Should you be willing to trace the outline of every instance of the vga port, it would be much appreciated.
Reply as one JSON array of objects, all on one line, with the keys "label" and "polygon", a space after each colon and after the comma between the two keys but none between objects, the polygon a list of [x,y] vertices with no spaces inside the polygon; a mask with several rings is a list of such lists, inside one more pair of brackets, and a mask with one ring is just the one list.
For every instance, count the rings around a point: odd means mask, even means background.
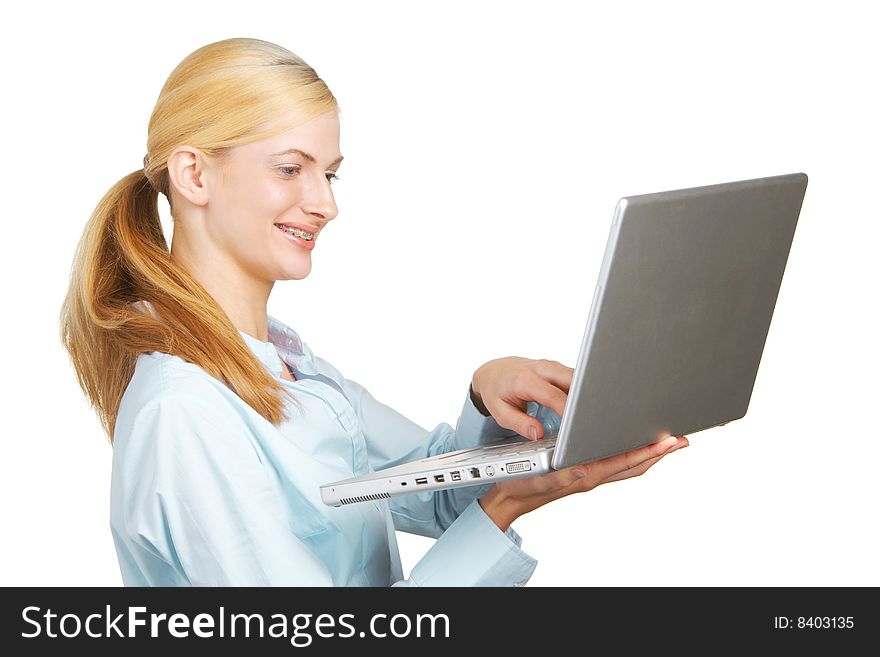
[{"label": "vga port", "polygon": [[512,462],[506,464],[505,468],[508,474],[513,474],[532,470],[531,469],[531,462],[528,460],[524,460],[520,461]]}]

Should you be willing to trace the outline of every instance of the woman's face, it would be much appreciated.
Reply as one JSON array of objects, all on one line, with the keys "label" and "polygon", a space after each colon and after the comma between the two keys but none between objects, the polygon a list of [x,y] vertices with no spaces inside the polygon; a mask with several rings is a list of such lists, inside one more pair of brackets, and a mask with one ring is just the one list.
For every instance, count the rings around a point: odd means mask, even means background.
[{"label": "woman's face", "polygon": [[[183,202],[185,217],[175,220],[174,236],[182,227],[184,235],[172,241],[172,254],[181,256],[203,277],[210,277],[220,284],[228,284],[232,276],[244,275],[259,282],[305,278],[310,273],[312,249],[320,248],[320,232],[338,214],[331,183],[342,159],[339,149],[340,126],[337,111],[332,110],[282,134],[229,149],[221,161],[205,162],[200,174],[193,156],[192,166],[187,170],[186,150],[176,164],[169,157],[169,175],[175,167],[189,203]],[[288,234],[293,225],[313,234],[315,239]],[[192,176],[198,176],[198,187],[194,187]]]}]

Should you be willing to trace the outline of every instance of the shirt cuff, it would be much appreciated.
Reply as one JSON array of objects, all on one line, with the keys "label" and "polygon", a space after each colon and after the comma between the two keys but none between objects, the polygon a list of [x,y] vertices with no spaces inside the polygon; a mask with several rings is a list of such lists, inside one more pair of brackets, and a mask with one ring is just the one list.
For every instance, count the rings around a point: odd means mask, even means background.
[{"label": "shirt cuff", "polygon": [[533,573],[537,564],[536,560],[521,550],[521,538],[511,527],[503,533],[484,512],[476,498],[438,539],[410,573],[410,582],[419,586],[524,586]]},{"label": "shirt cuff", "polygon": [[472,384],[470,384],[469,389],[470,400],[483,416],[488,418],[492,414],[487,410],[483,404],[481,407],[482,401],[478,400],[476,394],[473,389]]}]

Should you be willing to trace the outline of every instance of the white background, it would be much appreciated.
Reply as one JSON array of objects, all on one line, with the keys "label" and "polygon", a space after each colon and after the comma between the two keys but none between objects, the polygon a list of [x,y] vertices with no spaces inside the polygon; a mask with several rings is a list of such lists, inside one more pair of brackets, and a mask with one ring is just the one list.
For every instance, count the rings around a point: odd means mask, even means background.
[{"label": "white background", "polygon": [[[276,41],[304,58],[330,86],[342,109],[339,217],[321,238],[308,279],[277,283],[268,312],[296,328],[317,354],[425,428],[456,421],[472,372],[485,361],[507,355],[555,359],[574,367],[614,207],[621,196],[802,171],[810,181],[748,414],[741,421],[691,436],[691,447],[668,457],[644,476],[556,502],[516,521],[526,551],[540,561],[529,585],[878,585],[878,394],[877,271],[878,22],[863,3],[757,2],[622,2],[595,4],[568,2],[251,2],[15,5],[6,11],[2,26],[4,239],[3,269],[4,425],[0,471],[3,531],[0,583],[7,585],[121,585],[108,519],[111,449],[79,388],[58,336],[58,315],[75,246],[94,206],[115,181],[142,165],[148,118],[165,78],[182,58],[204,44],[237,35]],[[407,572],[431,544],[431,539],[400,534],[402,557]]]}]

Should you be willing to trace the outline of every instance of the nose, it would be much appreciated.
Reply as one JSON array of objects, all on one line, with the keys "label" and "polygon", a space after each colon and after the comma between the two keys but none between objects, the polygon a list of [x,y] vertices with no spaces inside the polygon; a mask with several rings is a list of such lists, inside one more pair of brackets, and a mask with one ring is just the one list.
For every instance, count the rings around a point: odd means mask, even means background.
[{"label": "nose", "polygon": [[327,223],[337,216],[338,210],[330,182],[324,174],[320,174],[312,184],[307,185],[305,191],[301,205],[304,212],[316,218],[320,219],[322,223]]}]

